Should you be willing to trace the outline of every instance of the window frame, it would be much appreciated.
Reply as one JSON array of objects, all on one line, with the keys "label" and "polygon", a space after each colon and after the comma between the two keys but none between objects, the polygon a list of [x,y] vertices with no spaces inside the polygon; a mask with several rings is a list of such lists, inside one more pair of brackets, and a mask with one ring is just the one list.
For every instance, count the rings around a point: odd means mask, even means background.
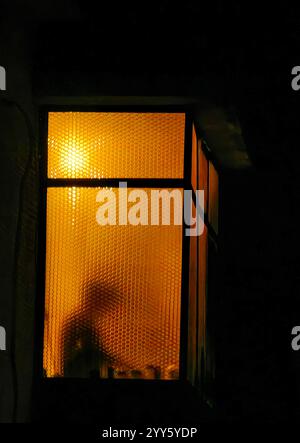
[{"label": "window frame", "polygon": [[[47,210],[47,188],[52,187],[67,187],[71,186],[90,187],[100,187],[105,186],[118,187],[120,181],[126,181],[129,188],[180,188],[184,190],[192,190],[195,201],[195,193],[192,186],[192,144],[193,110],[192,106],[185,105],[159,106],[105,106],[73,105],[46,105],[39,108],[39,194],[40,198],[39,205],[37,271],[38,279],[37,284],[36,305],[34,373],[38,380],[57,380],[57,378],[44,377],[43,370],[44,328],[46,265],[46,232]],[[183,178],[169,179],[129,178],[74,179],[48,178],[48,116],[49,112],[88,112],[161,113],[185,113]],[[190,237],[185,236],[185,225],[183,219],[182,230],[181,296],[180,322],[179,371],[179,380],[154,380],[100,379],[102,383],[114,380],[122,383],[131,382],[145,382],[176,383],[180,381],[187,381],[188,347],[188,334],[189,326],[188,322],[189,292],[189,281]],[[70,380],[67,376],[61,380]]]}]

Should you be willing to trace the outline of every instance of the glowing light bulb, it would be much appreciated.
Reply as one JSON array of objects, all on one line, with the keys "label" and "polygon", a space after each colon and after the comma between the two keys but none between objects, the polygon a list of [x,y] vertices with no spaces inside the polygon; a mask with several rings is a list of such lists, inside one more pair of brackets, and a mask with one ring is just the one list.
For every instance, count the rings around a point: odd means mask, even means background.
[{"label": "glowing light bulb", "polygon": [[81,148],[73,145],[65,147],[62,151],[62,166],[64,170],[66,170],[68,178],[73,178],[77,176],[83,177],[86,169],[88,165],[88,157],[86,152]]}]

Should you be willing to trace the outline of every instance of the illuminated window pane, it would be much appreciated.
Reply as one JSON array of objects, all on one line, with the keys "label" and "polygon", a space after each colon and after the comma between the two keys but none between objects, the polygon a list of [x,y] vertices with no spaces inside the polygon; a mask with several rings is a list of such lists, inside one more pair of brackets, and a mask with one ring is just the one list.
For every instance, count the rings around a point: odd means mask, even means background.
[{"label": "illuminated window pane", "polygon": [[[190,252],[189,275],[189,305],[188,336],[188,365],[187,372],[189,381],[193,384],[195,384],[196,378],[197,350],[197,236],[190,236]],[[193,203],[193,217],[197,216],[196,215],[196,209]]]},{"label": "illuminated window pane", "polygon": [[207,205],[208,197],[207,199],[208,185],[208,162],[201,145],[201,140],[199,140],[198,143],[198,163],[199,161],[198,168],[198,189],[200,190],[204,190],[204,201],[205,215],[207,212]]},{"label": "illuminated window pane", "polygon": [[148,113],[82,112],[50,112],[48,124],[48,178],[183,178],[184,141],[185,113]]},{"label": "illuminated window pane", "polygon": [[207,293],[207,249],[208,245],[207,236],[207,228],[208,227],[204,226],[204,230],[201,236],[197,237],[198,245],[198,379],[203,381],[205,374],[206,348],[206,315]]},{"label": "illuminated window pane", "polygon": [[[114,225],[100,226],[96,221],[96,214],[100,204],[95,201],[100,188],[62,188],[48,188],[47,195],[46,290],[44,344],[44,368],[46,377],[88,377],[94,374],[101,377],[146,378],[177,379],[179,363],[181,269],[182,249],[182,226],[150,226]],[[118,213],[119,209],[118,189],[115,189]],[[150,201],[149,190],[145,190]]]},{"label": "illuminated window pane", "polygon": [[209,162],[209,204],[208,219],[216,233],[218,234],[218,208],[219,194],[218,196],[219,183],[218,174],[215,168],[211,162]]},{"label": "illuminated window pane", "polygon": [[191,180],[193,189],[196,190],[197,188],[197,136],[196,134],[195,127],[193,124],[192,133],[192,175]]}]

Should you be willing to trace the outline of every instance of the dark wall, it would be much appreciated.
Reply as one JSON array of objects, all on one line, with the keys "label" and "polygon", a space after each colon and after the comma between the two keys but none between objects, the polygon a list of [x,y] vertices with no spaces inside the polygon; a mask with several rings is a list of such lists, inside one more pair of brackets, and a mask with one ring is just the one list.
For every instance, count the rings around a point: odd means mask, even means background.
[{"label": "dark wall", "polygon": [[221,249],[222,287],[219,294],[218,325],[218,390],[221,400],[221,414],[231,419],[268,421],[287,420],[293,412],[295,397],[294,384],[297,380],[292,377],[292,367],[290,341],[292,302],[291,285],[288,275],[289,264],[292,259],[289,253],[289,226],[287,222],[289,215],[289,197],[287,180],[281,174],[255,171],[248,173],[237,173],[225,174],[222,181],[223,232]]},{"label": "dark wall", "polygon": [[7,336],[7,350],[0,353],[1,362],[0,367],[0,420],[6,422],[14,418],[20,421],[28,420],[30,415],[30,403],[32,380],[33,342],[35,289],[36,272],[35,257],[37,210],[37,196],[36,139],[35,113],[31,91],[31,63],[28,30],[17,20],[7,17],[1,28],[1,64],[6,68],[7,82],[7,91],[1,91],[0,102],[0,158],[1,178],[0,182],[2,199],[1,208],[1,274],[0,297],[0,324],[6,328]]}]

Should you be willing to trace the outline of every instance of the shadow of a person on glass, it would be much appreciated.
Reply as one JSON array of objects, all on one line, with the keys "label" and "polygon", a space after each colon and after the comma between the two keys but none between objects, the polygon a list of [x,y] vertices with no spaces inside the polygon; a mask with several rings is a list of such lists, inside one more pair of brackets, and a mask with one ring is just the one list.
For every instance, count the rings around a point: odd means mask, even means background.
[{"label": "shadow of a person on glass", "polygon": [[116,306],[120,303],[120,297],[114,289],[104,283],[96,281],[90,281],[83,285],[82,291],[81,303],[76,312],[67,319],[63,327],[62,336],[63,364],[64,377],[68,377],[85,378],[89,377],[96,378],[105,378],[109,377],[112,371],[110,367],[110,362],[114,360],[114,355],[109,355],[105,350],[98,330],[96,326],[98,321],[106,312],[114,310]]}]

